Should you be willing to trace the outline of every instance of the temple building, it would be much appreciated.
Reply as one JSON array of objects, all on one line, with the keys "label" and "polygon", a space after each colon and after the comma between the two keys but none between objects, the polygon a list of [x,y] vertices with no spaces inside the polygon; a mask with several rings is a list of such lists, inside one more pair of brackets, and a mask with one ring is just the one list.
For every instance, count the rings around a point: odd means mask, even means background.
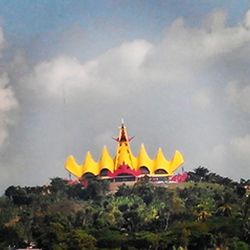
[{"label": "temple building", "polygon": [[66,170],[80,180],[81,180],[90,176],[96,176],[103,179],[109,179],[114,181],[133,180],[143,177],[146,175],[150,178],[163,178],[167,180],[173,176],[175,172],[184,162],[182,154],[178,151],[176,151],[172,159],[168,161],[165,157],[161,148],[159,148],[155,157],[152,160],[148,155],[144,145],[142,144],[137,157],[134,156],[130,147],[130,141],[134,138],[129,138],[123,121],[119,130],[119,136],[115,139],[117,143],[116,155],[112,158],[106,146],[103,149],[99,161],[94,160],[90,152],[87,152],[84,162],[81,165],[77,163],[75,159],[72,155],[67,158],[65,165]]}]

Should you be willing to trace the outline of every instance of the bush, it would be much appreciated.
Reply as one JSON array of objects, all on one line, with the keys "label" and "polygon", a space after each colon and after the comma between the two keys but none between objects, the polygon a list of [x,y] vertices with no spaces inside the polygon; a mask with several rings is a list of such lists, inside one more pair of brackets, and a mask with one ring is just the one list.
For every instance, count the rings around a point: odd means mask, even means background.
[{"label": "bush", "polygon": [[106,231],[101,231],[97,234],[99,234],[97,245],[100,248],[106,248],[110,249],[114,248],[118,248],[122,247],[122,246],[126,240],[126,235],[119,233],[121,232],[116,231],[104,230]]}]

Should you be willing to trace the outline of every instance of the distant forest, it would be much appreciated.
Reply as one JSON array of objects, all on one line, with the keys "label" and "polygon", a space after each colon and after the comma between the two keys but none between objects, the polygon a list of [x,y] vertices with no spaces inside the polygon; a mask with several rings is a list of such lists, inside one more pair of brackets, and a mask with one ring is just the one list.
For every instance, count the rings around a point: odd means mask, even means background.
[{"label": "distant forest", "polygon": [[187,183],[175,184],[167,184],[167,186],[153,185],[146,178],[138,182],[131,188],[122,184],[116,192],[110,192],[108,188],[108,182],[99,180],[95,178],[89,179],[87,187],[78,184],[70,185],[67,181],[60,178],[53,178],[48,186],[29,187],[11,186],[6,189],[4,194],[0,199],[0,249],[11,249],[24,248],[31,246],[45,250],[111,249],[130,250],[142,249],[167,250],[177,250],[186,249],[191,250],[214,249],[245,250],[250,249],[250,180],[241,179],[239,183],[211,172],[203,167],[199,167],[188,173],[189,177]]}]

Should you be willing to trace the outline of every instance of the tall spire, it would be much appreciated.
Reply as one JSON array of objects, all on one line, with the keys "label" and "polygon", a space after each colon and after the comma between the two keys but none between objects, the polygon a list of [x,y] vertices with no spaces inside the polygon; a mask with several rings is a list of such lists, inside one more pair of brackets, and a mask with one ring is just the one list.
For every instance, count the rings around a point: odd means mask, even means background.
[{"label": "tall spire", "polygon": [[128,142],[128,138],[126,128],[123,122],[123,118],[122,121],[120,129],[119,138],[119,142]]},{"label": "tall spire", "polygon": [[124,126],[124,121],[125,120],[121,119],[121,125],[119,128],[119,136],[117,139],[118,144],[117,147],[117,152],[115,160],[115,169],[119,168],[119,166],[123,165],[127,165],[133,169],[136,167],[135,164],[135,157],[134,157],[130,148],[129,142],[131,139],[130,137],[129,139],[127,132],[125,124]]},{"label": "tall spire", "polygon": [[124,120],[125,119],[121,118],[121,124],[124,125]]},{"label": "tall spire", "polygon": [[135,136],[131,137],[128,137],[127,131],[126,128],[124,121],[123,117],[122,119],[121,117],[121,126],[119,128],[119,136],[116,138],[112,138],[118,142],[130,142],[134,137]]}]

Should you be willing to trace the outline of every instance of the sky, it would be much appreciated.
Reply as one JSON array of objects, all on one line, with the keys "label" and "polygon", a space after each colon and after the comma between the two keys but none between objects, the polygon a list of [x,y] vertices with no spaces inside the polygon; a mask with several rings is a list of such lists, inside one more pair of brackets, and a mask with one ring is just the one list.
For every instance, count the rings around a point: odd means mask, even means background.
[{"label": "sky", "polygon": [[238,180],[250,178],[250,16],[250,4],[248,0],[203,1],[199,0],[151,1],[123,0],[92,1],[26,0],[0,0],[0,193],[11,185],[40,185],[49,183],[50,179],[58,176],[66,179],[67,173],[64,168],[65,159],[72,153],[80,164],[84,159],[86,153],[89,149],[97,161],[104,145],[108,146],[110,153],[114,155],[116,144],[111,138],[117,136],[121,118],[124,118],[130,136],[136,136],[131,144],[134,154],[138,154],[140,144],[144,143],[149,155],[153,158],[156,154],[158,147],[162,147],[167,158],[171,159],[176,149],[181,151],[185,159],[184,168],[189,171],[202,165],[213,172]]}]

